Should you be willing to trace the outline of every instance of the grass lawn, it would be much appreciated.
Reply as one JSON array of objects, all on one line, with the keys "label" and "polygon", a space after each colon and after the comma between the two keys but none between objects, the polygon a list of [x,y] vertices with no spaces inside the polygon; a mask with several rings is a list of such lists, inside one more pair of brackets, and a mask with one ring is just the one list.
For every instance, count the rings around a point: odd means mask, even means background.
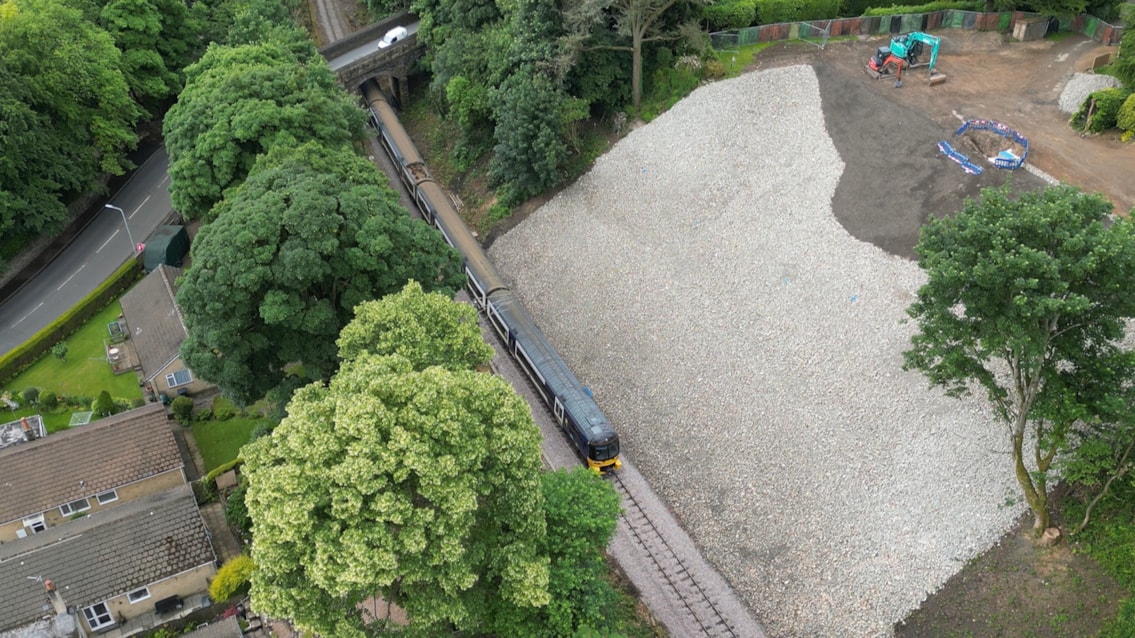
[{"label": "grass lawn", "polygon": [[[219,420],[211,419],[206,421],[193,423],[192,432],[207,472],[236,458],[241,447],[248,442],[252,431],[259,425],[268,424],[268,420],[259,416],[244,416],[239,413],[227,420]],[[227,408],[232,409],[231,404],[223,398],[219,398],[214,401],[214,414]]]},{"label": "grass lawn", "polygon": [[104,342],[110,342],[106,325],[117,318],[122,309],[116,300],[64,341],[69,349],[65,361],[60,361],[49,353],[3,387],[15,395],[30,387],[53,391],[59,396],[83,396],[95,399],[102,390],[107,390],[112,397],[132,400],[143,396],[134,373],[115,375],[105,357]]},{"label": "grass lawn", "polygon": [[17,420],[21,417],[36,415],[41,415],[44,421],[45,428],[49,434],[68,429],[72,410],[58,411],[50,413],[37,406],[32,407],[23,408],[13,411],[4,411],[0,412],[0,423],[5,423]]}]

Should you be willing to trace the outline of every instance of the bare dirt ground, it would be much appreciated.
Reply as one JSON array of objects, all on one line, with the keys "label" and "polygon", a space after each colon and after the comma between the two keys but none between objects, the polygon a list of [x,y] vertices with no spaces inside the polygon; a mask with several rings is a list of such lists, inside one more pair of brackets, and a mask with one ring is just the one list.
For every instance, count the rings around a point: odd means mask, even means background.
[{"label": "bare dirt ground", "polygon": [[[847,166],[833,202],[836,213],[850,233],[894,253],[912,258],[920,224],[930,215],[950,214],[960,209],[963,199],[977,197],[982,187],[997,186],[1011,178],[1014,189],[1042,187],[1042,180],[1021,170],[1009,174],[979,160],[977,153],[953,137],[964,119],[988,119],[1003,122],[1030,140],[1029,163],[1063,182],[1105,195],[1123,214],[1135,207],[1135,145],[1120,143],[1116,134],[1082,137],[1067,125],[1068,115],[1059,111],[1058,98],[1071,74],[1087,70],[1096,54],[1114,50],[1077,35],[1054,41],[1010,43],[1002,33],[946,30],[935,32],[944,41],[937,68],[948,76],[947,83],[928,87],[925,67],[906,71],[903,88],[894,88],[891,79],[874,80],[862,69],[874,48],[887,42],[882,37],[829,43],[823,50],[804,43],[777,44],[754,58],[753,70],[800,63],[813,65],[820,80],[827,128]],[[980,176],[969,176],[937,150],[937,141],[948,140],[987,170]]]},{"label": "bare dirt ground", "polygon": [[[1045,182],[1026,171],[1004,172],[983,161],[974,145],[953,137],[964,119],[988,119],[1003,122],[1030,140],[1029,163],[1058,180],[1107,197],[1122,214],[1135,207],[1135,144],[1121,144],[1116,133],[1084,138],[1067,126],[1068,115],[1058,109],[1059,94],[1073,73],[1086,71],[1097,54],[1114,50],[1077,35],[1057,41],[1011,43],[1000,33],[948,30],[934,33],[944,40],[938,69],[949,76],[945,84],[928,87],[926,68],[907,71],[902,88],[895,89],[891,79],[872,80],[862,66],[883,38],[830,43],[823,50],[801,43],[779,44],[758,54],[750,70],[802,63],[814,66],[820,82],[826,126],[847,167],[833,198],[834,214],[854,236],[911,259],[920,226],[929,217],[957,213],[965,198],[977,198],[981,189],[1009,182],[1014,190],[1040,188]],[[1126,592],[1094,562],[1066,545],[1049,548],[1036,547],[1030,535],[1031,518],[1026,517],[1011,534],[962,570],[895,629],[897,636],[1093,636],[1112,615]],[[938,152],[937,142],[946,138],[987,170],[980,176],[968,175]],[[996,140],[975,140],[983,152],[996,148]]]}]

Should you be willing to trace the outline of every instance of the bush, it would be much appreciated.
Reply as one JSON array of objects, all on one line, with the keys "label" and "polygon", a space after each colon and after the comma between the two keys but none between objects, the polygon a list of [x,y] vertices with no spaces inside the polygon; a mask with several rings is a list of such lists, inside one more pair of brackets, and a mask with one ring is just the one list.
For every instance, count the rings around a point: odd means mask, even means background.
[{"label": "bush", "polygon": [[61,341],[51,347],[51,352],[58,360],[65,361],[68,352],[68,348],[65,342]]},{"label": "bush", "polygon": [[184,396],[179,396],[171,402],[170,407],[176,421],[184,427],[190,427],[192,420],[193,402],[191,398]]},{"label": "bush", "polygon": [[218,571],[209,588],[210,597],[217,603],[226,601],[236,594],[247,589],[255,565],[251,557],[243,554],[224,564]]},{"label": "bush", "polygon": [[118,411],[118,407],[107,390],[103,390],[92,404],[91,408],[94,413],[99,416],[108,416],[114,414]]},{"label": "bush", "polygon": [[191,483],[195,499],[198,505],[205,505],[217,501],[217,493],[213,479],[207,477]]},{"label": "bush", "polygon": [[226,421],[232,419],[236,413],[234,408],[230,405],[217,405],[212,411],[212,417],[219,421]]},{"label": "bush", "polygon": [[249,442],[255,441],[263,437],[271,434],[274,428],[271,424],[265,423],[257,424],[250,433]]},{"label": "bush", "polygon": [[245,503],[245,496],[246,486],[243,480],[240,485],[232,491],[227,500],[224,511],[225,517],[229,524],[243,533],[247,533],[251,528],[251,523]]},{"label": "bush", "polygon": [[963,1],[939,1],[916,5],[901,5],[866,8],[862,15],[867,17],[916,14],[929,13],[953,9],[958,10],[980,12],[984,11],[984,0],[965,0]]},{"label": "bush", "polygon": [[193,416],[194,421],[200,423],[208,421],[214,418],[214,411],[210,408],[203,408],[196,412]]},{"label": "bush", "polygon": [[1135,132],[1135,92],[1127,97],[1120,108],[1117,115],[1117,127],[1123,130],[1125,140],[1129,139]]},{"label": "bush", "polygon": [[1100,133],[1117,126],[1117,117],[1125,102],[1131,94],[1129,90],[1122,88],[1111,88],[1094,92],[1087,98],[1070,120],[1070,124],[1075,130],[1091,133]]},{"label": "bush", "polygon": [[758,24],[765,24],[826,19],[837,15],[840,7],[840,0],[757,0],[756,10]]},{"label": "bush", "polygon": [[22,395],[25,405],[33,405],[37,402],[40,392],[38,388],[34,387],[29,387],[23,391]]},{"label": "bush", "polygon": [[40,405],[47,411],[54,410],[59,405],[59,398],[54,391],[44,391],[39,396]]},{"label": "bush", "polygon": [[130,406],[133,410],[134,409],[142,407],[146,404],[146,399],[139,397],[132,399]]}]

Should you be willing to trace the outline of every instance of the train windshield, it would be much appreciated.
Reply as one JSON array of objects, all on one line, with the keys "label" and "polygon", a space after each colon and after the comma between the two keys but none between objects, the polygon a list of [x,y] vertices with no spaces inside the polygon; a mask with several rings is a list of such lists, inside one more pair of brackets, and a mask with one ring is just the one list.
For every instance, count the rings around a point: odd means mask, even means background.
[{"label": "train windshield", "polygon": [[594,444],[590,446],[590,458],[596,461],[606,461],[616,458],[619,454],[619,441],[616,439],[603,444]]}]

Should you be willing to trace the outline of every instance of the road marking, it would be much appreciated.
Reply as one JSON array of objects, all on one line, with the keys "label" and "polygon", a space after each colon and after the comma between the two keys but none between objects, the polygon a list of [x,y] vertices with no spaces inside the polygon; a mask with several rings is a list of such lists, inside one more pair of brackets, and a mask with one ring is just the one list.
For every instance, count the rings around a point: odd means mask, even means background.
[{"label": "road marking", "polygon": [[118,234],[119,230],[117,228],[112,235],[104,242],[96,252],[96,253],[101,252],[102,249]]},{"label": "road marking", "polygon": [[139,206],[128,216],[128,219],[132,219],[137,212],[146,204],[150,198],[148,194],[147,196]]},{"label": "road marking", "polygon": [[85,266],[85,264],[83,264],[63,282],[57,287],[57,292],[64,286],[72,280]]},{"label": "road marking", "polygon": [[167,181],[169,180],[169,176],[167,172],[167,174],[160,183],[159,181],[159,186],[163,185]]},{"label": "road marking", "polygon": [[17,321],[10,326],[13,328],[22,322],[29,317],[43,305],[43,302],[41,302],[37,305],[30,311]]}]

